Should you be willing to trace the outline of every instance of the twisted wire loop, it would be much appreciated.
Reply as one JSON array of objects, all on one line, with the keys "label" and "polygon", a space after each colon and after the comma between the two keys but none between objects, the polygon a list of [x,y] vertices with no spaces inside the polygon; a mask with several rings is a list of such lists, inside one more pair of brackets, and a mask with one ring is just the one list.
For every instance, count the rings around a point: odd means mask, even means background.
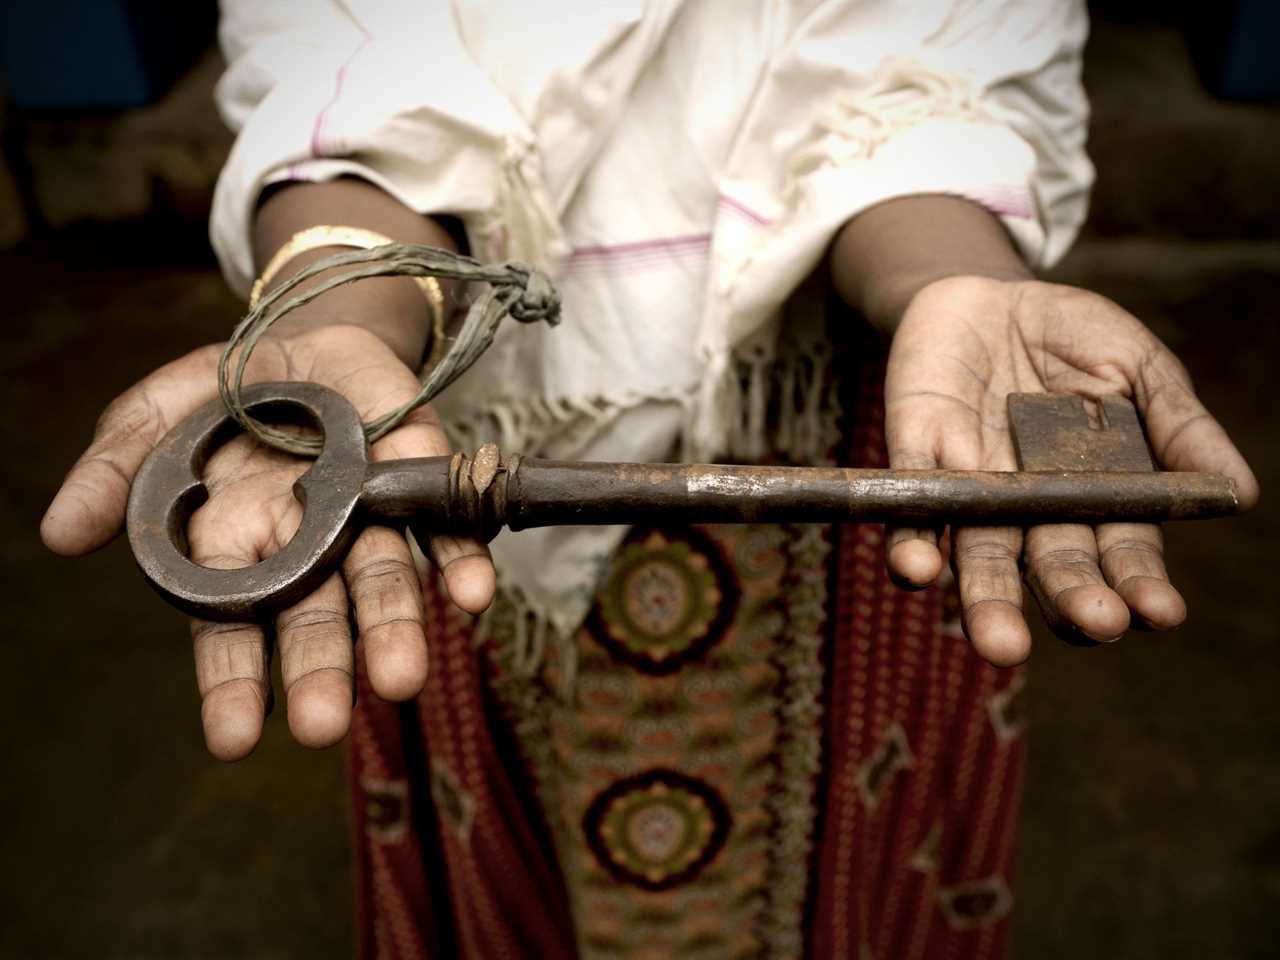
[{"label": "twisted wire loop", "polygon": [[[395,243],[367,249],[339,253],[309,265],[264,296],[235,327],[220,357],[218,371],[219,394],[230,415],[248,432],[267,445],[301,456],[318,456],[324,441],[280,431],[249,415],[240,397],[248,358],[263,335],[281,317],[337,287],[369,277],[398,275],[484,282],[488,287],[473,301],[457,335],[438,362],[423,372],[417,394],[403,406],[363,424],[367,441],[371,444],[399,425],[410,412],[430,401],[461,375],[490,347],[500,324],[508,315],[521,323],[560,323],[560,296],[549,278],[540,270],[522,263],[484,264],[468,256],[421,244]],[[316,275],[340,267],[349,267],[304,292],[290,296],[292,290]]]}]

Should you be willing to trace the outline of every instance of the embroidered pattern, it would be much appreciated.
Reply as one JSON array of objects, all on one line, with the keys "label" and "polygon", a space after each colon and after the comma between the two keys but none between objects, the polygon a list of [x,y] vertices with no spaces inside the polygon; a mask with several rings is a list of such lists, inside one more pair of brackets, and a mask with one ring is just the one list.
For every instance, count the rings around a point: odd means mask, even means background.
[{"label": "embroidered pattern", "polygon": [[[777,788],[780,713],[777,660],[786,621],[776,602],[788,566],[787,534],[777,527],[726,526],[661,532],[634,530],[613,561],[588,622],[576,635],[577,675],[572,698],[559,696],[560,653],[549,647],[544,670],[524,683],[544,690],[539,700],[503,698],[507,710],[531,706],[544,712],[546,740],[537,743],[539,724],[513,717],[523,749],[532,748],[540,796],[551,824],[578,928],[578,952],[583,958],[645,956],[757,956],[763,951],[763,914],[771,872],[772,797]],[[660,661],[648,655],[661,627],[687,639]],[[674,569],[672,576],[650,576],[644,566],[655,560]],[[786,866],[804,881],[808,861],[801,855]],[[640,583],[627,608],[624,587]],[[494,641],[507,632],[495,622]],[[666,670],[664,662],[674,655],[677,667]],[[755,561],[738,568],[739,556]]]},{"label": "embroidered pattern", "polygon": [[377,841],[383,843],[394,843],[403,839],[407,832],[409,787],[406,779],[386,780],[367,777],[362,779],[360,785],[364,795],[364,819],[366,832]]},{"label": "embroidered pattern", "polygon": [[720,637],[736,611],[738,591],[717,549],[695,530],[674,534],[651,531],[623,547],[599,593],[587,625],[594,638],[616,658],[648,674],[665,674],[677,671],[683,664],[701,657]]},{"label": "embroidered pattern", "polygon": [[957,930],[969,930],[991,925],[1006,916],[1012,907],[1012,895],[1004,879],[998,874],[981,880],[957,884],[938,891],[939,905],[951,927]]},{"label": "embroidered pattern", "polygon": [[942,829],[941,822],[935,822],[923,841],[913,854],[909,862],[911,868],[922,873],[933,873],[939,867],[939,851]]},{"label": "embroidered pattern", "polygon": [[[648,674],[620,662],[584,628],[538,657],[528,611],[500,596],[484,648],[431,580],[425,589],[434,664],[425,694],[414,705],[386,705],[373,696],[362,666],[352,742],[362,956],[651,958],[742,957],[1001,957],[1012,899],[1005,880],[1012,858],[1026,738],[998,734],[1021,723],[1017,675],[982,664],[963,640],[938,632],[941,612],[959,613],[950,591],[899,592],[883,575],[883,533],[869,524],[836,528],[733,526],[697,530],[732,573],[739,595],[735,614],[718,639],[670,674]],[[713,790],[728,812],[723,844],[689,878],[674,881],[671,872],[705,854],[696,841],[717,821],[712,805],[697,791],[668,785],[665,797],[648,785],[622,801],[620,784],[654,769],[667,771]],[[875,392],[883,371],[866,370],[850,465],[884,466],[883,412]],[[589,842],[585,817],[602,795],[616,799],[598,819],[628,841],[620,864],[668,886],[655,891],[622,879]],[[407,782],[408,797],[434,788],[436,823],[405,816],[404,791],[382,783]],[[404,819],[403,841],[382,843],[381,835]],[[411,747],[418,736],[436,771]],[[575,684],[563,683],[576,661],[581,668]]]},{"label": "embroidered pattern", "polygon": [[475,803],[473,798],[464,790],[448,767],[439,762],[432,762],[430,767],[432,795],[443,822],[452,829],[460,841],[465,843],[469,839],[475,814]]},{"label": "embroidered pattern", "polygon": [[776,654],[781,676],[779,695],[783,719],[779,739],[779,785],[771,796],[770,810],[774,825],[766,910],[761,924],[772,955],[783,957],[800,956],[804,953],[804,907],[809,889],[809,871],[797,867],[810,861],[817,819],[816,786],[822,767],[821,740],[823,665],[828,587],[829,526],[808,525],[786,528],[787,570],[782,602],[785,615],[784,635]]},{"label": "embroidered pattern", "polygon": [[1026,680],[1025,673],[1018,671],[1004,689],[991,696],[987,702],[988,713],[997,737],[1001,743],[1007,743],[1023,734],[1026,724],[1026,717],[1023,692]]},{"label": "embroidered pattern", "polygon": [[915,762],[905,733],[900,724],[895,723],[889,729],[877,749],[859,770],[858,783],[864,802],[869,810],[874,810],[893,777],[899,771],[909,769]]},{"label": "embroidered pattern", "polygon": [[603,867],[623,881],[653,891],[667,889],[693,878],[720,851],[730,827],[730,813],[716,790],[704,782],[672,770],[656,769],[617,781],[595,798],[584,817],[583,828],[588,844]]}]

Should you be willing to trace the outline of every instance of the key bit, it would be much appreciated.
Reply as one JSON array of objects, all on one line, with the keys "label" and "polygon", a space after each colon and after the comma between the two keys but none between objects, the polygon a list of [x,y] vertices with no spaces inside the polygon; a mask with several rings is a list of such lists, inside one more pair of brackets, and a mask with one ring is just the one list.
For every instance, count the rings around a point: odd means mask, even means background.
[{"label": "key bit", "polygon": [[1110,396],[1090,402],[1079,396],[1055,394],[1010,394],[1007,409],[1019,467],[1023,471],[1044,472],[1063,471],[1150,472],[1155,470],[1144,431],[1134,406],[1123,397]]}]

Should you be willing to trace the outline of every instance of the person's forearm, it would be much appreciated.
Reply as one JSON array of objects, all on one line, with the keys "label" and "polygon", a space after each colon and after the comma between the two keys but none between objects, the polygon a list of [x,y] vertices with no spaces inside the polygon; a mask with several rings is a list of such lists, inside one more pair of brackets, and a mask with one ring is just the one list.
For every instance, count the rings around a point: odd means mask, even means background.
[{"label": "person's forearm", "polygon": [[[435,220],[415,212],[375,186],[361,180],[341,179],[328,182],[291,184],[273,192],[260,206],[255,220],[253,241],[256,267],[259,273],[280,247],[301,230],[318,225],[345,226],[369,229],[397,241],[419,243],[455,250],[455,244],[447,231]],[[272,329],[281,333],[336,323],[356,324],[377,333],[412,369],[420,365],[430,330],[430,308],[421,290],[410,277],[371,278],[337,288],[280,319]],[[289,278],[309,264],[349,248],[330,247],[307,251],[292,258],[268,284],[268,290]],[[442,281],[447,303],[450,287]]]},{"label": "person's forearm", "polygon": [[950,276],[975,275],[1014,280],[1033,276],[998,219],[978,204],[958,197],[943,195],[920,195],[897,198],[875,206],[854,217],[840,231],[830,252],[831,277],[841,297],[880,329],[893,330],[912,297],[930,282]]}]

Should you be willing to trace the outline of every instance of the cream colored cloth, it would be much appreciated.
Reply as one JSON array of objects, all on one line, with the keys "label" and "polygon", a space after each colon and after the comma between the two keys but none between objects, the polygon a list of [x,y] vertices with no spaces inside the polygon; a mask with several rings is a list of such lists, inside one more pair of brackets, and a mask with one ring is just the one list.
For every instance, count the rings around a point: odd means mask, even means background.
[{"label": "cream colored cloth", "polygon": [[[257,195],[270,182],[355,175],[379,185],[419,212],[457,214],[479,259],[527,259],[551,271],[565,299],[561,327],[508,325],[487,355],[436,404],[459,443],[495,439],[509,451],[585,459],[642,460],[756,454],[781,307],[849,217],[892,196],[939,192],[971,197],[1000,217],[1029,261],[1043,267],[1065,252],[1084,218],[1093,171],[1084,152],[1087,104],[1078,73],[1087,24],[1083,0],[612,0],[517,3],[510,0],[273,0],[224,0],[222,39],[230,66],[217,91],[220,108],[239,135],[217,188],[210,234],[230,283],[244,293],[253,279],[249,229]],[[584,617],[601,567],[624,533],[618,528],[568,528],[501,535],[493,546],[503,587],[563,636]]]}]

